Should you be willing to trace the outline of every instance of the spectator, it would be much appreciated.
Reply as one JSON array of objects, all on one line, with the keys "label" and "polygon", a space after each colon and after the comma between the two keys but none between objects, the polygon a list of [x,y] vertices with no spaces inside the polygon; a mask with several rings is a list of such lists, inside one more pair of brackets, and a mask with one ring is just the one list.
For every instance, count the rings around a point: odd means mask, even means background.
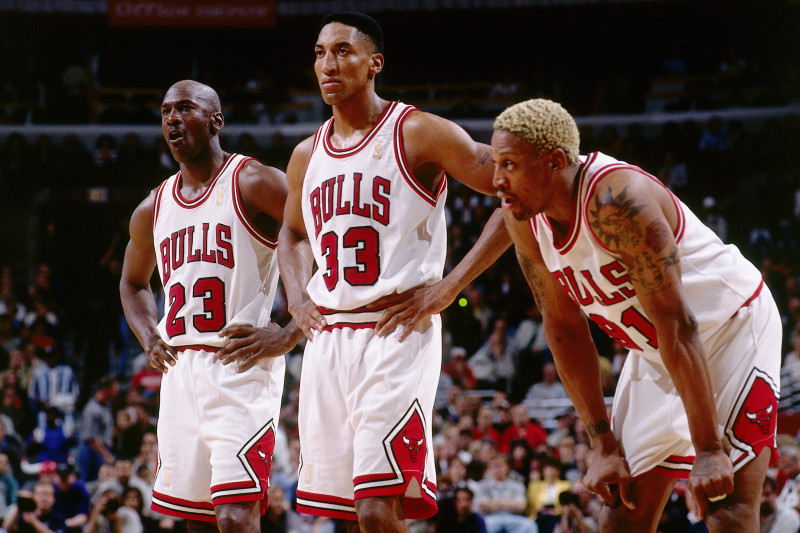
[{"label": "spectator", "polygon": [[120,499],[120,494],[112,488],[106,488],[99,493],[97,500],[92,508],[89,518],[83,532],[88,533],[143,533],[143,525],[136,511],[121,504]]},{"label": "spectator", "polygon": [[476,416],[475,425],[472,430],[472,434],[473,440],[477,440],[490,439],[497,443],[500,439],[500,435],[494,427],[494,416],[492,408],[483,404],[477,411]]},{"label": "spectator", "polygon": [[[8,456],[5,454],[0,453],[0,490],[2,490],[3,505],[3,509],[6,509],[17,501],[17,494],[20,488],[19,482],[12,472]],[[3,517],[6,515],[3,512]]]},{"label": "spectator", "polygon": [[800,481],[800,447],[795,442],[780,445],[778,450],[780,455],[777,462],[776,487],[778,494],[776,498],[776,505],[791,509],[796,509],[800,507],[800,487],[797,486]]},{"label": "spectator", "polygon": [[109,377],[105,377],[100,382],[93,396],[83,409],[81,417],[80,442],[77,456],[81,479],[84,482],[96,480],[100,464],[114,462],[114,457],[110,450],[113,444],[113,433],[114,419],[110,405],[111,401],[116,394],[117,385],[116,381]]},{"label": "spectator", "polygon": [[460,346],[455,346],[450,351],[450,360],[444,366],[442,370],[442,374],[447,374],[452,380],[452,382],[463,390],[470,390],[476,387],[477,381],[470,366],[467,363],[467,353],[466,349]]},{"label": "spectator", "polygon": [[10,533],[65,533],[66,527],[63,517],[53,510],[55,499],[55,490],[53,485],[46,481],[40,481],[34,487],[32,492],[19,491],[17,504],[10,508],[3,522],[3,528]]},{"label": "spectator", "polygon": [[85,485],[78,480],[74,468],[69,463],[58,463],[57,468],[57,476],[54,482],[55,490],[55,503],[53,509],[64,517],[67,528],[67,533],[80,533],[88,519],[90,503],[90,495]]},{"label": "spectator", "polygon": [[546,362],[542,368],[542,381],[533,384],[526,394],[525,403],[529,405],[535,405],[552,400],[568,399],[568,396],[564,387],[559,380],[555,364],[551,362]]},{"label": "spectator", "polygon": [[57,408],[51,406],[45,409],[45,428],[37,427],[32,433],[25,444],[26,454],[30,459],[35,459],[35,462],[52,461],[58,463],[66,462],[72,449],[77,444],[77,440],[72,434],[68,435],[65,430],[61,413]]},{"label": "spectator", "polygon": [[488,471],[486,477],[478,483],[475,495],[475,505],[484,519],[488,533],[514,532],[519,533],[537,533],[536,524],[524,514],[527,506],[525,494],[525,487],[522,482],[509,476],[510,470],[510,465],[508,457],[502,454],[497,454],[488,462]]},{"label": "spectator", "polygon": [[435,529],[436,533],[487,533],[486,525],[482,517],[473,511],[473,505],[474,495],[473,491],[466,487],[460,487],[455,489],[453,498],[452,507],[443,512],[440,520]]},{"label": "spectator", "polygon": [[542,479],[531,481],[527,489],[527,496],[529,516],[537,521],[539,528],[542,532],[551,531],[558,521],[552,518],[562,513],[562,506],[559,500],[559,493],[571,491],[571,483],[561,478],[561,463],[553,457],[545,457],[542,461]]},{"label": "spectator", "polygon": [[12,474],[16,476],[21,475],[21,461],[23,457],[23,444],[17,436],[11,433],[8,433],[4,423],[0,422],[0,453],[7,455]]},{"label": "spectator", "polygon": [[37,417],[37,427],[44,432],[47,427],[47,407],[55,407],[64,415],[63,430],[68,438],[74,430],[74,423],[73,414],[79,394],[78,384],[73,370],[69,365],[61,363],[62,351],[57,344],[48,349],[46,347],[42,352],[46,366],[41,367],[34,372],[29,387],[29,395],[33,409]]},{"label": "spectator", "polygon": [[505,319],[499,318],[494,322],[494,328],[486,342],[467,362],[477,380],[477,388],[484,389],[494,389],[507,391],[514,373],[514,356],[508,339]]},{"label": "spectator", "polygon": [[777,505],[777,500],[778,494],[776,480],[768,475],[764,481],[761,498],[760,515],[761,533],[796,533],[800,527],[800,516],[791,508],[782,507]]},{"label": "spectator", "polygon": [[531,420],[527,408],[522,404],[514,404],[510,409],[511,425],[501,434],[497,449],[502,453],[509,453],[512,441],[519,439],[526,440],[532,451],[536,452],[537,447],[546,442],[547,437],[547,433],[539,423]]}]

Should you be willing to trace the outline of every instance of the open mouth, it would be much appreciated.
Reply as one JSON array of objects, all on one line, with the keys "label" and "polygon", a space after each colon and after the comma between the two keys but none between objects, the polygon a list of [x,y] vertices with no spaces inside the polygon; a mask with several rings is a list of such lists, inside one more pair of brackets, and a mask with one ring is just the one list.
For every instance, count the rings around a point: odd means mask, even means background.
[{"label": "open mouth", "polygon": [[184,133],[178,130],[173,130],[168,133],[168,137],[171,142],[180,140],[184,138]]}]

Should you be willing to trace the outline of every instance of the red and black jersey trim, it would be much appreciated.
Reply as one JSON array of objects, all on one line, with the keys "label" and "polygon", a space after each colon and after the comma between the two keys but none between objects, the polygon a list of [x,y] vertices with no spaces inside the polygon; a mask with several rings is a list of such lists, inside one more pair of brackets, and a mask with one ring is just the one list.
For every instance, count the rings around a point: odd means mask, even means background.
[{"label": "red and black jersey trim", "polygon": [[158,186],[155,192],[154,199],[154,203],[151,221],[151,227],[154,229],[161,209],[161,204],[164,190],[166,185],[169,180],[165,180]]},{"label": "red and black jersey trim", "polygon": [[417,111],[416,108],[409,106],[402,112],[395,125],[393,137],[395,154],[399,169],[405,180],[420,197],[433,206],[435,206],[438,199],[446,189],[446,176],[443,172],[439,182],[439,186],[435,192],[428,191],[414,176],[407,162],[404,149],[404,144],[402,132],[402,127],[405,120],[411,112]]},{"label": "red and black jersey trim", "polygon": [[180,206],[187,209],[193,209],[203,204],[211,195],[211,193],[219,178],[233,162],[237,158],[238,154],[230,154],[209,184],[203,194],[192,200],[187,200],[180,194],[181,182],[181,172],[179,171],[176,176],[173,185],[172,196],[176,203]]},{"label": "red and black jersey trim", "polygon": [[242,204],[242,200],[239,188],[239,175],[240,171],[247,162],[255,159],[247,157],[241,160],[237,165],[233,173],[232,186],[233,203],[234,209],[241,223],[254,238],[262,244],[272,249],[276,249],[278,242],[277,237],[270,237],[259,230],[248,217]]},{"label": "red and black jersey trim", "polygon": [[339,149],[333,146],[330,141],[331,132],[335,121],[332,117],[324,126],[324,133],[321,140],[324,149],[327,154],[334,158],[343,158],[351,156],[362,150],[376,135],[388,120],[392,113],[400,102],[392,101],[384,110],[380,117],[365,136],[353,147]]}]

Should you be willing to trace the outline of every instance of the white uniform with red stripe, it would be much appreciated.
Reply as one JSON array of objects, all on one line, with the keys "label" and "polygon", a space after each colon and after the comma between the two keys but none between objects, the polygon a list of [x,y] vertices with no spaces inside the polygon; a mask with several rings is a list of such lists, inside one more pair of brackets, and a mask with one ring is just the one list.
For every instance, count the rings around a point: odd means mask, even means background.
[{"label": "white uniform with red stripe", "polygon": [[430,422],[441,359],[441,323],[438,314],[422,325],[402,343],[397,343],[397,333],[378,339],[373,329],[380,312],[365,312],[362,307],[386,295],[437,282],[442,278],[446,249],[445,199],[446,178],[437,191],[428,191],[418,184],[407,166],[403,153],[402,122],[415,108],[392,101],[368,134],[354,147],[339,150],[330,144],[333,118],[320,127],[315,137],[313,152],[304,178],[302,206],[304,221],[318,267],[308,287],[308,293],[326,316],[328,328],[305,346],[300,394],[299,428],[301,443],[301,464],[298,487],[298,510],[310,514],[355,519],[354,498],[404,494],[406,518],[425,518],[435,513],[435,479]]},{"label": "white uniform with red stripe", "polygon": [[[634,477],[655,468],[665,474],[681,477],[688,476],[694,455],[684,408],[659,353],[655,329],[642,308],[619,256],[609,251],[588,226],[587,212],[604,208],[588,198],[596,191],[603,191],[602,179],[612,171],[624,168],[638,172],[642,179],[659,180],[636,167],[596,152],[581,157],[577,214],[566,239],[556,244],[547,215],[539,214],[530,221],[531,229],[538,242],[545,264],[571,299],[614,340],[631,351],[623,369],[614,399],[612,426],[621,443]],[[698,324],[699,335],[707,357],[716,396],[720,430],[731,443],[731,457],[737,469],[751,460],[767,445],[774,449],[779,381],[781,325],[776,306],[757,269],[732,245],[725,245],[672,193],[679,220],[674,231],[680,260],[683,295]],[[625,224],[624,213],[620,213],[620,223]]]},{"label": "white uniform with red stripe", "polygon": [[238,172],[250,158],[232,153],[201,197],[187,201],[181,194],[181,173],[169,177],[157,189],[153,220],[153,234],[160,278],[165,289],[164,316],[157,327],[163,340],[179,350],[178,363],[162,377],[158,430],[159,462],[155,480],[152,508],[159,512],[193,520],[215,521],[214,504],[262,500],[262,513],[266,508],[266,493],[283,386],[285,363],[282,357],[267,360],[240,374],[234,364],[223,366],[213,356],[226,340],[217,334],[227,325],[236,323],[263,326],[268,324],[277,283],[276,238],[261,234],[248,219],[241,204],[238,187]]}]

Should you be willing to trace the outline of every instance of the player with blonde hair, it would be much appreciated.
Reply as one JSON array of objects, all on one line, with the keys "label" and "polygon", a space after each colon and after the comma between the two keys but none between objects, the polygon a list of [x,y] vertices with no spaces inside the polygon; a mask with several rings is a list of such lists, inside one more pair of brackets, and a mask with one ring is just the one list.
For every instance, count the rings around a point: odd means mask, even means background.
[{"label": "player with blonde hair", "polygon": [[[588,431],[595,458],[585,478],[586,485],[606,501],[600,519],[602,531],[654,531],[676,479],[689,476],[688,486],[710,531],[758,531],[760,491],[768,467],[777,457],[775,446],[781,326],[777,308],[757,269],[734,246],[726,245],[657,179],[639,168],[598,152],[578,156],[579,140],[576,123],[561,105],[537,98],[512,106],[497,117],[491,145],[495,162],[494,180],[517,256],[543,317],[546,336],[564,385]],[[597,352],[590,335],[587,316],[629,352],[617,386],[610,422],[604,405]]]}]

